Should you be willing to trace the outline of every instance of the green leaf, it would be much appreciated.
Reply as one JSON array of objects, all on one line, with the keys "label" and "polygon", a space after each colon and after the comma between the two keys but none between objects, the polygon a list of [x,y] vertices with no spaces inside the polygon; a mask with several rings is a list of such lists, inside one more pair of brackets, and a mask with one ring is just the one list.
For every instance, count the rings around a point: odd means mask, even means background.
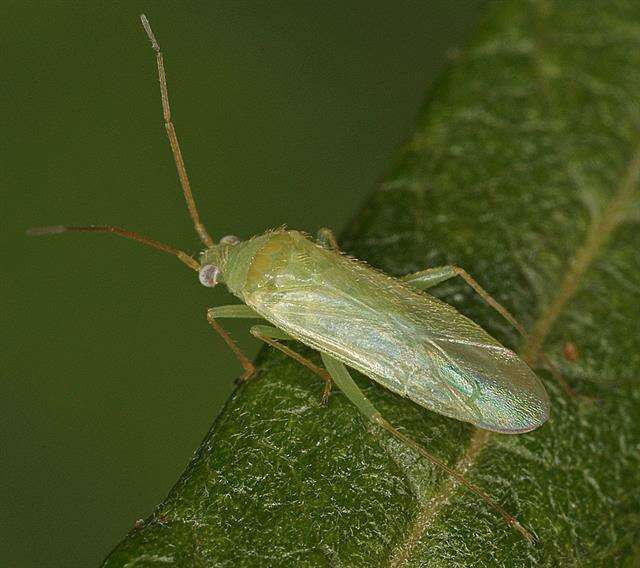
[{"label": "green leaf", "polygon": [[[534,433],[508,436],[488,433],[428,412],[359,376],[359,384],[388,419],[479,485],[538,536],[538,543],[529,546],[486,505],[406,447],[368,425],[338,391],[325,409],[319,403],[322,384],[313,374],[275,352],[262,352],[258,377],[235,392],[180,480],[144,525],[134,529],[106,560],[105,566],[437,566],[610,565],[637,561],[640,524],[640,318],[640,233],[638,229],[640,157],[640,4],[636,1],[501,0],[488,5],[471,45],[452,63],[423,108],[415,135],[401,152],[397,168],[370,198],[341,241],[345,250],[394,275],[450,262],[465,267],[533,332],[524,346],[513,331],[460,282],[446,282],[437,292],[496,336],[533,359],[541,346],[581,396],[571,400],[543,368],[537,368],[552,397],[552,418]],[[573,363],[561,355],[567,341],[577,345],[578,359]]]}]

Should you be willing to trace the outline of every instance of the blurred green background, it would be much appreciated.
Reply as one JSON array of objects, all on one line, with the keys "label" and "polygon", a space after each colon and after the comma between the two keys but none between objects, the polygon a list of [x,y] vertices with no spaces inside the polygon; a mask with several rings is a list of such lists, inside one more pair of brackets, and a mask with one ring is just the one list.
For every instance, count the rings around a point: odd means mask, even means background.
[{"label": "blurred green background", "polygon": [[[146,11],[164,50],[174,117],[201,214],[215,238],[230,233],[245,237],[282,224],[313,232],[324,224],[340,231],[390,164],[393,152],[410,132],[422,96],[450,49],[463,44],[481,1],[230,2],[5,2],[0,10],[4,31],[0,34],[2,123],[0,185],[2,193],[2,469],[1,566],[95,566],[139,518],[147,516],[176,480],[225,401],[240,368],[205,322],[205,307],[231,301],[225,290],[201,288],[196,277],[172,258],[110,236],[90,235],[26,238],[22,231],[32,225],[110,223],[140,231],[194,253],[199,250],[182,198],[163,129],[153,55],[137,17]],[[251,355],[259,349],[242,324],[227,326]]]}]

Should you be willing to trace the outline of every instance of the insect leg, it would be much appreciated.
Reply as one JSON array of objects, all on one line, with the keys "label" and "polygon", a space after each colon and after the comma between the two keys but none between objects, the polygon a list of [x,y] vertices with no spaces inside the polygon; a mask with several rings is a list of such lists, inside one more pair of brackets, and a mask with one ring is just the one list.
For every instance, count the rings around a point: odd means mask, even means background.
[{"label": "insect leg", "polygon": [[326,371],[290,348],[282,344],[277,340],[296,340],[285,332],[279,329],[269,326],[262,325],[252,326],[250,331],[252,335],[284,353],[312,371],[323,379],[325,383],[321,398],[321,404],[326,405],[331,391],[332,381],[330,374]]},{"label": "insect leg", "polygon": [[247,305],[241,304],[235,304],[233,305],[219,306],[208,309],[207,313],[210,314],[214,318],[230,318],[259,319],[263,318],[257,312]]},{"label": "insect leg", "polygon": [[317,234],[317,240],[320,245],[331,250],[338,251],[340,250],[337,240],[332,230],[328,228],[324,227],[320,228]]},{"label": "insect leg", "polygon": [[458,276],[462,278],[487,304],[495,310],[517,330],[525,339],[528,335],[525,329],[515,318],[509,311],[496,300],[470,275],[463,269],[453,265],[449,266],[437,267],[428,269],[402,277],[403,281],[419,289],[427,289],[453,277]]},{"label": "insect leg", "polygon": [[325,353],[321,353],[323,361],[332,378],[340,389],[359,410],[367,418],[416,451],[422,456],[441,468],[472,492],[483,500],[492,508],[500,514],[508,525],[516,530],[530,543],[534,540],[532,535],[511,515],[491,498],[487,493],[468,481],[459,473],[431,454],[423,447],[411,438],[399,431],[385,419],[367,398],[353,380],[345,365]]},{"label": "insect leg", "polygon": [[[242,374],[239,378],[240,383],[248,380],[255,372],[255,367],[248,357],[243,353],[235,342],[216,320],[216,317],[259,317],[257,314],[253,315],[238,315],[243,311],[236,308],[245,308],[248,306],[222,306],[220,307],[207,310],[207,320],[216,332],[220,335],[239,361],[244,370]],[[220,312],[224,313],[226,311],[227,315],[217,316]],[[230,315],[234,313],[237,315]]]},{"label": "insect leg", "polygon": [[[483,301],[496,311],[518,331],[524,339],[528,341],[529,335],[525,329],[505,307],[496,300],[469,274],[462,268],[452,265],[436,267],[403,276],[401,280],[416,288],[424,290],[456,276],[460,277],[478,294]],[[577,394],[562,376],[554,364],[544,352],[537,354],[547,366],[554,378],[571,398]]]},{"label": "insect leg", "polygon": [[456,274],[452,266],[444,266],[431,268],[403,276],[400,279],[411,286],[421,290],[425,290],[451,278],[457,275]]}]

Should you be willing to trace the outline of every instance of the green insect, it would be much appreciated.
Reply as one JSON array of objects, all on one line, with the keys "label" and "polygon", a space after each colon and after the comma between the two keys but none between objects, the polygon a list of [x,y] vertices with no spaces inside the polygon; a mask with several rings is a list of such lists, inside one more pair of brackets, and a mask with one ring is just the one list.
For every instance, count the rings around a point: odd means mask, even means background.
[{"label": "green insect", "polygon": [[[524,433],[541,426],[549,417],[549,399],[541,382],[525,362],[452,307],[423,291],[453,276],[461,276],[477,293],[521,332],[526,333],[516,320],[464,271],[452,266],[433,268],[395,279],[341,253],[331,231],[323,228],[315,241],[299,231],[277,229],[244,241],[229,235],[215,243],[200,220],[171,118],[162,53],[145,15],[141,19],[156,55],[165,125],[181,184],[195,229],[206,248],[198,262],[182,251],[145,236],[112,226],[67,227],[61,226],[30,229],[30,235],[69,232],[107,232],[129,238],[171,254],[198,273],[201,284],[210,287],[223,284],[244,303],[208,309],[208,321],[232,349],[245,370],[240,379],[247,380],[255,373],[253,365],[218,323],[219,318],[260,318],[273,325],[253,325],[251,333],[309,368],[326,382],[322,399],[326,401],[333,381],[364,416],[439,466],[489,504],[529,541],[533,537],[518,521],[481,490],[387,422],[352,380],[346,366],[352,367],[392,391],[432,411],[500,433]],[[325,369],[320,367],[281,342],[295,340],[320,352]]]}]

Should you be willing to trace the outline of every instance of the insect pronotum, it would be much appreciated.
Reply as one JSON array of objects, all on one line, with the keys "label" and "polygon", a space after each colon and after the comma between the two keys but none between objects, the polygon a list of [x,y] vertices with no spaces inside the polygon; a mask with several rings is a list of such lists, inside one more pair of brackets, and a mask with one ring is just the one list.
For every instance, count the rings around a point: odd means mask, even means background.
[{"label": "insect pronotum", "polygon": [[[257,318],[273,325],[254,325],[250,333],[300,362],[325,381],[322,399],[326,401],[333,381],[364,416],[438,466],[486,502],[526,539],[532,541],[532,535],[491,497],[387,421],[359,389],[346,367],[352,367],[380,384],[430,410],[492,431],[515,434],[530,431],[542,425],[549,416],[549,399],[540,380],[522,359],[486,333],[481,327],[423,290],[455,276],[461,276],[480,296],[524,335],[524,328],[465,271],[455,266],[434,267],[396,279],[342,254],[330,229],[320,229],[316,242],[299,231],[277,229],[243,241],[234,236],[224,236],[216,244],[201,221],[195,203],[171,115],[162,52],[145,15],[140,18],[156,55],[164,122],[184,196],[198,236],[206,248],[198,261],[180,250],[143,235],[114,226],[54,226],[28,230],[31,235],[77,232],[113,233],[174,255],[197,274],[201,283],[209,288],[223,283],[243,304],[209,308],[206,318],[233,351],[244,370],[240,380],[248,380],[256,369],[219,324],[219,318]],[[320,352],[323,369],[281,342],[296,340]]]}]

